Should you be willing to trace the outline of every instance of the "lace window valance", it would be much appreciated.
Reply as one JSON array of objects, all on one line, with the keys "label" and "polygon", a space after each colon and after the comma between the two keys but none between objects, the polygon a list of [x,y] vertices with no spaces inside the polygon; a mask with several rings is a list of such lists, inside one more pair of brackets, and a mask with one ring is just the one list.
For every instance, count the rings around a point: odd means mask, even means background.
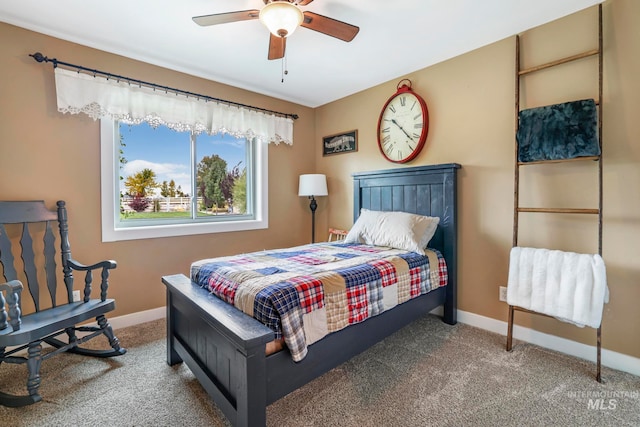
[{"label": "lace window valance", "polygon": [[84,113],[95,120],[104,117],[131,124],[146,122],[153,126],[163,125],[177,131],[205,132],[209,134],[226,133],[238,137],[256,138],[263,142],[279,144],[281,142],[291,145],[293,140],[293,119],[251,109],[172,92],[159,90],[122,80],[91,75],[56,67],[55,74],[58,112],[75,114]]}]

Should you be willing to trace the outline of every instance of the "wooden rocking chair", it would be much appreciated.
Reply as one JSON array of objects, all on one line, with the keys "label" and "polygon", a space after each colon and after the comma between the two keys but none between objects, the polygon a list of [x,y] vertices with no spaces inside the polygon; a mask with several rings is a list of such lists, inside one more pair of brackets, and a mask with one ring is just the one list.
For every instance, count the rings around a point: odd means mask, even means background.
[{"label": "wooden rocking chair", "polygon": [[[90,265],[80,264],[71,257],[65,201],[57,201],[57,212],[48,210],[42,201],[20,201],[14,202],[0,201],[0,261],[6,283],[0,283],[0,363],[27,364],[28,372],[27,387],[28,395],[17,396],[0,392],[0,404],[12,407],[25,406],[42,400],[37,390],[41,382],[40,373],[41,361],[64,351],[99,357],[119,356],[125,353],[104,314],[115,309],[115,301],[107,298],[109,270],[116,267],[116,261],[103,261]],[[56,256],[54,231],[51,224],[54,220],[58,223],[60,242],[62,275],[64,282],[63,295],[57,296]],[[106,350],[81,349],[81,344],[99,335],[105,335],[112,349]],[[74,302],[74,280],[73,271],[85,271],[82,299]],[[24,275],[22,282],[17,275],[18,268],[14,261],[14,253],[20,253]],[[22,302],[23,281],[27,282],[28,293],[31,297],[28,309]],[[93,270],[100,270],[101,279],[99,288],[92,289]],[[42,342],[51,345],[55,350],[42,354]],[[94,318],[98,326],[76,326]],[[48,294],[51,303],[42,304],[40,298]],[[67,343],[56,337],[63,334],[67,334]],[[21,250],[12,250],[12,244],[21,246]],[[100,296],[92,299],[92,291]],[[76,332],[87,333],[77,337]],[[27,349],[27,358],[21,352]],[[25,316],[22,311],[30,311]]]}]

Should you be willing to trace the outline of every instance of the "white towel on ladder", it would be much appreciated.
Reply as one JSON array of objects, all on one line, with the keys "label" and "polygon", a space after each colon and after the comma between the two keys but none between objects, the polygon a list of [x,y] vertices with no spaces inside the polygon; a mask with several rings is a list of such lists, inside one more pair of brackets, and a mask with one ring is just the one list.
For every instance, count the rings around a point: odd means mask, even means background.
[{"label": "white towel on ladder", "polygon": [[516,306],[555,317],[560,320],[571,323],[581,327],[586,326],[598,328],[601,322],[604,303],[608,302],[609,296],[604,262],[601,256],[596,254],[581,254],[556,250],[521,247],[513,247],[510,256],[509,273],[507,291],[507,303]]}]

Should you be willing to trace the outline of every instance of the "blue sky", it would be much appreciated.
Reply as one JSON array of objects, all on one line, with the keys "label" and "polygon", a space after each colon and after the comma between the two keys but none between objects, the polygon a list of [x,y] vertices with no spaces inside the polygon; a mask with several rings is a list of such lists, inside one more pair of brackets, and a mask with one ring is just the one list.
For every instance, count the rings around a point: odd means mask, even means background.
[{"label": "blue sky", "polygon": [[[146,168],[153,170],[156,174],[159,185],[164,181],[170,182],[172,178],[177,186],[181,186],[183,192],[191,195],[190,180],[190,137],[188,132],[177,132],[161,126],[155,129],[144,123],[139,125],[132,126],[121,124],[120,129],[124,144],[124,156],[127,160],[127,164],[122,168],[121,175],[125,178]],[[245,153],[244,140],[228,135],[211,135],[202,134],[198,136],[197,151],[197,161],[201,160],[205,155],[217,154],[226,161],[228,169],[232,168],[242,160],[241,169],[244,165]],[[121,190],[125,190],[123,186],[123,181],[121,181]]]}]

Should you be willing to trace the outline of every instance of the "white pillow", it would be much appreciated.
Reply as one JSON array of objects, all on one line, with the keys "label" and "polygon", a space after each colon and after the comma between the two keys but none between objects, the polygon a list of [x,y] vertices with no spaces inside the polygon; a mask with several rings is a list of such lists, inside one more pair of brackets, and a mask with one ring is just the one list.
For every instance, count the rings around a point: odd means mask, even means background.
[{"label": "white pillow", "polygon": [[401,212],[373,211],[366,209],[361,209],[360,216],[345,238],[344,243],[362,243],[371,245],[391,247],[423,254],[428,243],[435,233],[439,221],[439,217],[431,217]]},{"label": "white pillow", "polygon": [[376,211],[372,211],[362,208],[359,216],[345,238],[343,243],[365,243],[364,235],[370,233],[368,230],[374,230],[377,226],[378,217],[384,212]]}]

